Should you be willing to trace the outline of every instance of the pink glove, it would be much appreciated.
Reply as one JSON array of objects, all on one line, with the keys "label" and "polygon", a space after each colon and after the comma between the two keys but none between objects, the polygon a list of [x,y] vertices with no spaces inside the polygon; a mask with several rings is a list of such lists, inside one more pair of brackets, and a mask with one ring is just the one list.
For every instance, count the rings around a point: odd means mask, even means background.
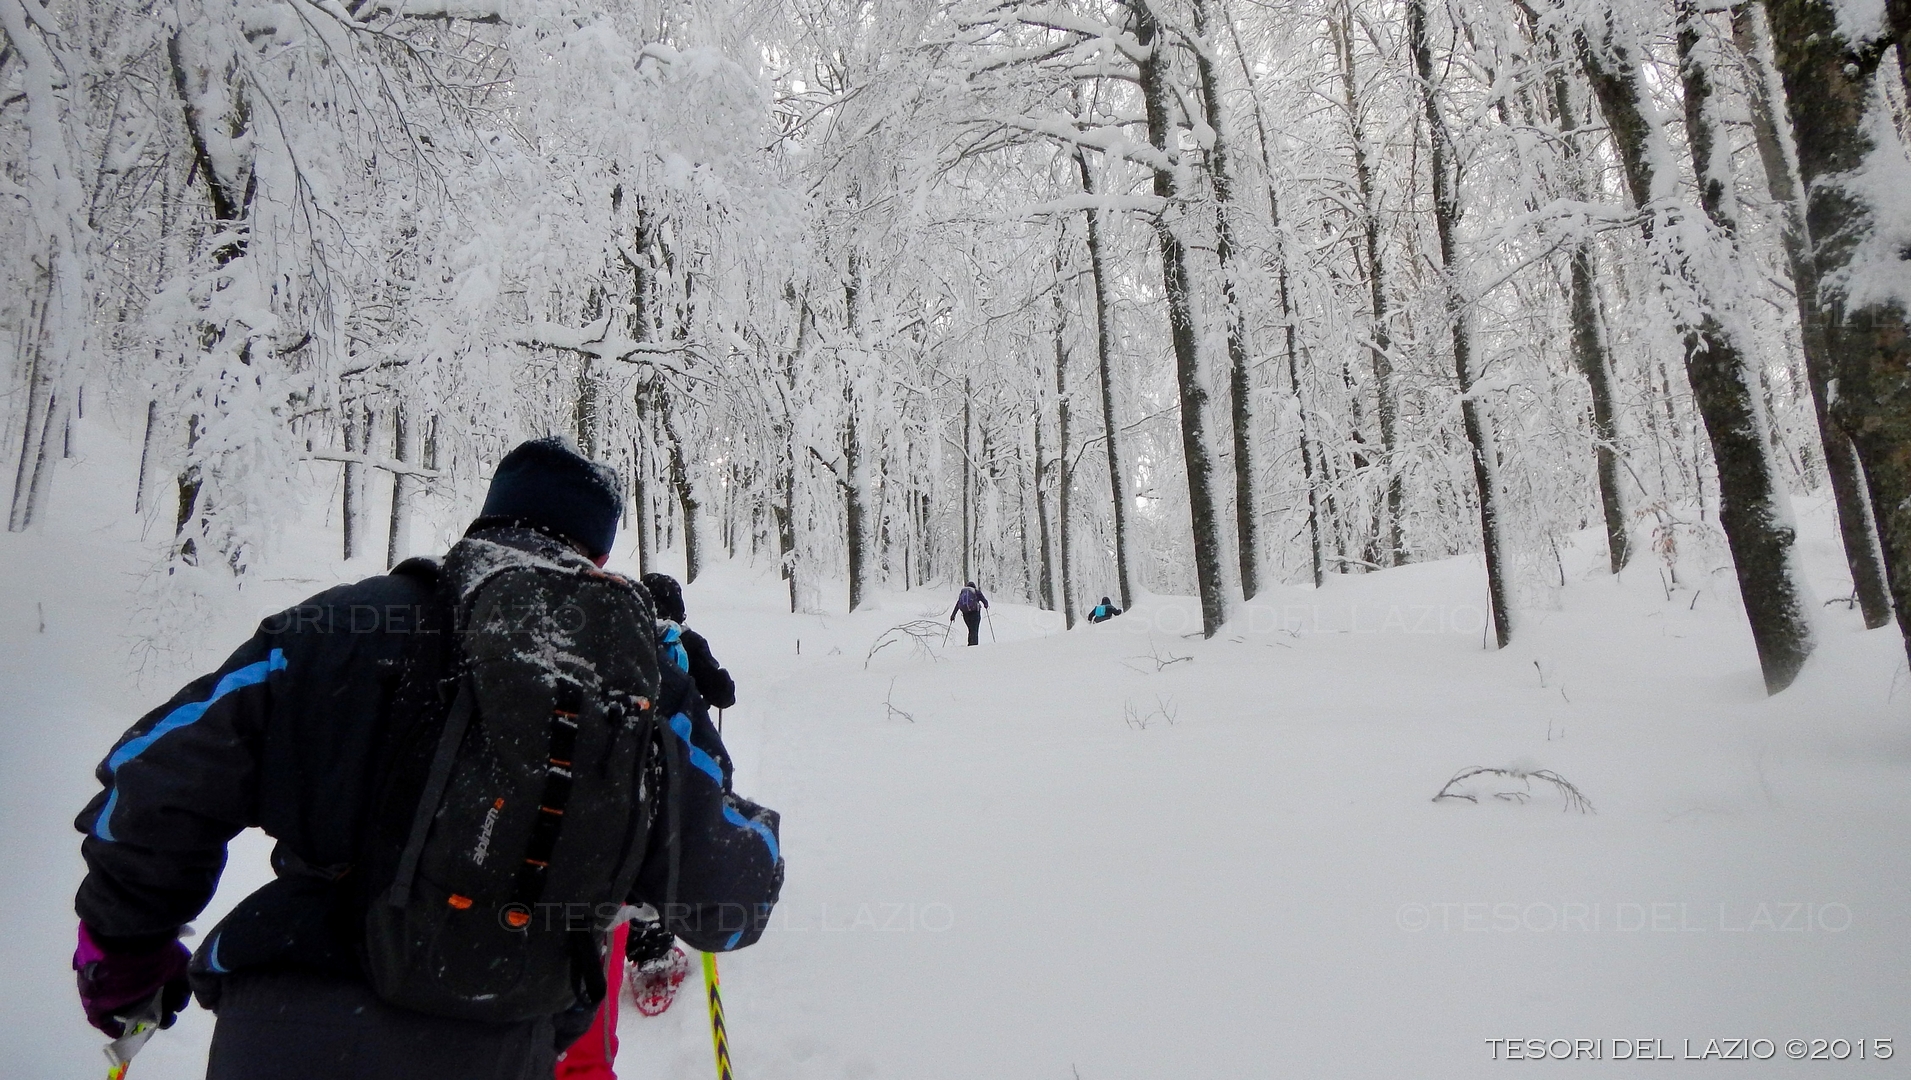
[{"label": "pink glove", "polygon": [[161,1028],[170,1027],[178,1011],[184,1008],[191,997],[186,973],[190,953],[180,941],[171,940],[155,951],[111,951],[99,944],[84,923],[79,924],[78,943],[73,961],[81,1001],[89,1023],[113,1039],[125,1034],[119,1015],[128,1014],[158,993],[162,998]]}]

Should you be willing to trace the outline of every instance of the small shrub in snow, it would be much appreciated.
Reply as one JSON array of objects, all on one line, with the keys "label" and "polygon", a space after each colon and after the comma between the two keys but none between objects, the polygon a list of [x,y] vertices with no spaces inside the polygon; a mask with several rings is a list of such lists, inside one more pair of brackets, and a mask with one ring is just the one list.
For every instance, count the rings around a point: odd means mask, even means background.
[{"label": "small shrub in snow", "polygon": [[1146,730],[1151,722],[1163,721],[1170,726],[1174,725],[1178,717],[1178,707],[1172,698],[1164,698],[1157,695],[1154,709],[1144,712],[1131,701],[1124,702],[1124,723],[1137,730]]}]

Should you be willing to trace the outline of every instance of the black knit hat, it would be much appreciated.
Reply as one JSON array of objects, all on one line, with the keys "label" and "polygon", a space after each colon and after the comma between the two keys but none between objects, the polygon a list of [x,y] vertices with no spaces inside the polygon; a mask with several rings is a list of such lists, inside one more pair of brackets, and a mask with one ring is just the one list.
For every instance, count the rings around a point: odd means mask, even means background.
[{"label": "black knit hat", "polygon": [[511,521],[551,530],[578,543],[595,559],[610,553],[622,507],[619,479],[614,469],[583,457],[569,440],[557,435],[522,443],[502,459],[494,474],[479,518]]},{"label": "black knit hat", "polygon": [[650,594],[658,614],[662,617],[681,624],[688,620],[681,587],[675,579],[665,574],[652,572],[642,575],[641,581]]}]

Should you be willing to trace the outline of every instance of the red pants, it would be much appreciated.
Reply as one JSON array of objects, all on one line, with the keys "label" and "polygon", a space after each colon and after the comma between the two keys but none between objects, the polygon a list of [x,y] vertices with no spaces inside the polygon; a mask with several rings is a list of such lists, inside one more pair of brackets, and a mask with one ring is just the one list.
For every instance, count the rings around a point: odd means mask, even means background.
[{"label": "red pants", "polygon": [[606,961],[607,994],[589,1029],[558,1061],[555,1072],[556,1080],[615,1080],[614,1063],[619,1045],[616,1034],[618,1005],[625,970],[624,957],[629,926],[626,922],[615,929]]}]

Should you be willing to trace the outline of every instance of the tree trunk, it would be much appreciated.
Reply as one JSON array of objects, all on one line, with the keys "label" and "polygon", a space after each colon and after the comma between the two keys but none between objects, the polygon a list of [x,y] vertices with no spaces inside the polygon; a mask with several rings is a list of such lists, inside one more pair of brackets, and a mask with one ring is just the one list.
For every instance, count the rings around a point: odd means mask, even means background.
[{"label": "tree trunk", "polygon": [[842,486],[845,505],[845,545],[848,580],[848,610],[853,613],[860,608],[864,597],[866,558],[866,537],[865,508],[857,486],[864,470],[863,449],[854,406],[852,401],[842,437],[842,450],[848,481]]},{"label": "tree trunk", "polygon": [[1866,628],[1878,628],[1891,620],[1891,603],[1875,521],[1865,491],[1865,480],[1848,432],[1834,421],[1829,412],[1831,363],[1818,307],[1818,280],[1805,220],[1797,160],[1790,143],[1791,122],[1772,63],[1772,46],[1762,7],[1749,3],[1733,9],[1733,36],[1748,63],[1752,127],[1771,198],[1779,210],[1781,239],[1791,272],[1800,321],[1801,351],[1847,561]]},{"label": "tree trunk", "polygon": [[1308,418],[1309,410],[1302,388],[1295,341],[1297,330],[1287,287],[1286,272],[1283,258],[1278,285],[1285,328],[1287,370],[1294,400],[1307,500],[1307,524],[1309,529],[1312,584],[1319,589],[1324,583],[1324,552],[1319,485]]},{"label": "tree trunk", "polygon": [[660,402],[660,411],[667,440],[667,463],[668,479],[681,515],[685,566],[683,583],[687,585],[697,580],[702,568],[702,556],[698,524],[699,503],[687,462],[676,409],[666,395]]},{"label": "tree trunk", "polygon": [[[404,472],[394,472],[392,480],[392,497],[388,529],[387,568],[393,567],[405,557],[409,542],[413,490],[417,479]],[[408,412],[402,404],[397,404],[393,412],[393,453],[395,462],[404,463],[411,461],[411,433]]]},{"label": "tree trunk", "polygon": [[[1813,648],[1804,588],[1794,576],[1790,551],[1795,537],[1782,490],[1778,488],[1762,411],[1744,355],[1716,311],[1730,298],[1709,294],[1696,324],[1684,327],[1686,367],[1694,398],[1710,438],[1719,479],[1720,525],[1725,532],[1768,691],[1775,694],[1790,684]],[[1596,46],[1583,42],[1582,54],[1637,203],[1642,207],[1648,244],[1659,263],[1662,288],[1684,287],[1682,267],[1702,266],[1716,253],[1689,250],[1683,230],[1667,230],[1663,238],[1655,236],[1654,164],[1671,158],[1662,136],[1645,120],[1638,72],[1625,47],[1607,36]],[[1703,67],[1692,56],[1697,27],[1683,17],[1679,37],[1688,135],[1705,211],[1730,236],[1732,222],[1725,200],[1730,187],[1723,154],[1714,157],[1715,133],[1709,110],[1710,84]]]},{"label": "tree trunk", "polygon": [[[856,385],[860,372],[851,370],[846,363],[843,374],[844,424],[841,435],[845,474],[845,521],[849,612],[860,609],[864,594],[867,566],[865,511],[869,488],[866,457],[860,422],[861,409]],[[848,258],[844,285],[846,324],[849,337],[860,345],[860,259],[852,252]],[[864,359],[859,348],[856,355],[859,362]]]},{"label": "tree trunk", "polygon": [[184,533],[198,515],[198,503],[202,482],[198,464],[191,462],[200,434],[200,415],[190,414],[186,426],[186,456],[189,464],[176,476],[176,502],[175,539],[180,541],[177,550],[178,557],[188,565],[196,565],[197,557],[196,540]]},{"label": "tree trunk", "polygon": [[1344,1],[1329,24],[1338,58],[1348,120],[1356,184],[1361,203],[1361,230],[1372,309],[1369,351],[1376,386],[1378,419],[1381,428],[1383,467],[1386,482],[1383,515],[1385,519],[1385,556],[1393,566],[1406,562],[1401,524],[1404,484],[1397,462],[1397,401],[1392,361],[1386,269],[1382,252],[1379,208],[1367,155],[1352,37],[1350,5]]},{"label": "tree trunk", "polygon": [[[699,515],[701,504],[698,498],[685,444],[682,412],[669,388],[660,381],[652,385],[666,443],[666,476],[680,517],[684,562],[683,584],[688,585],[697,579],[702,569],[702,539]],[[661,263],[664,283],[672,289],[670,337],[679,342],[688,340],[690,325],[694,318],[693,280],[687,269],[679,273],[679,256],[672,243],[673,233],[652,221],[647,214],[640,212],[639,227],[646,235],[653,235]]]},{"label": "tree trunk", "polygon": [[794,524],[795,472],[793,466],[782,474],[782,501],[772,505],[772,512],[777,531],[783,566],[783,575],[788,584],[790,611],[795,614],[798,609],[798,580]]},{"label": "tree trunk", "polygon": [[1776,59],[1794,126],[1798,164],[1807,195],[1806,224],[1818,281],[1817,316],[1838,393],[1829,403],[1831,419],[1850,433],[1865,475],[1883,549],[1886,574],[1899,625],[1911,654],[1911,377],[1911,313],[1904,298],[1878,293],[1856,295],[1833,285],[1872,258],[1888,269],[1905,256],[1868,252],[1879,240],[1878,208],[1840,180],[1862,166],[1879,148],[1875,132],[1889,132],[1887,117],[1874,115],[1873,83],[1883,50],[1853,48],[1840,31],[1835,7],[1820,0],[1766,0]]},{"label": "tree trunk", "polygon": [[585,457],[594,459],[598,456],[600,423],[599,390],[594,357],[587,354],[580,357],[573,414],[574,426],[579,449]]},{"label": "tree trunk", "polygon": [[21,531],[29,526],[46,504],[53,471],[50,448],[56,418],[60,415],[61,400],[56,396],[49,396],[39,425],[38,438],[33,449],[32,458],[33,464],[27,486],[27,495],[19,525]]},{"label": "tree trunk", "polygon": [[1304,395],[1298,360],[1296,315],[1290,291],[1289,269],[1268,126],[1261,106],[1258,88],[1232,21],[1224,16],[1224,20],[1234,41],[1236,57],[1249,90],[1254,112],[1267,191],[1270,224],[1273,240],[1270,250],[1283,332],[1286,367],[1295,407],[1305,487],[1308,501],[1307,520],[1310,543],[1312,582],[1317,589],[1324,584],[1324,550],[1320,517],[1321,509],[1313,440],[1310,430],[1310,411]]},{"label": "tree trunk", "polygon": [[960,514],[961,518],[961,571],[964,582],[974,580],[972,561],[973,538],[972,533],[972,490],[973,486],[972,445],[973,420],[972,415],[973,396],[970,378],[965,374],[963,388]]},{"label": "tree trunk", "polygon": [[1896,48],[1900,84],[1907,96],[1911,98],[1911,0],[1884,0],[1889,38]]},{"label": "tree trunk", "polygon": [[[1194,558],[1204,637],[1214,637],[1226,619],[1226,601],[1222,576],[1222,545],[1212,488],[1213,456],[1206,429],[1207,392],[1203,383],[1184,244],[1169,217],[1180,204],[1174,170],[1164,162],[1153,169],[1153,193],[1163,201],[1163,210],[1152,221],[1160,256],[1168,309],[1170,336],[1175,356],[1182,442],[1189,498]],[[1135,37],[1148,56],[1138,66],[1150,141],[1157,153],[1168,158],[1171,133],[1170,96],[1165,49],[1160,47],[1160,27],[1146,0],[1133,6]]]},{"label": "tree trunk", "polygon": [[[47,434],[54,414],[54,380],[44,357],[45,325],[50,299],[36,293],[31,303],[27,371],[27,407],[7,529],[12,532],[23,531],[32,523],[45,491]],[[43,271],[39,275],[45,283],[45,292],[50,293],[53,286],[51,273]]]},{"label": "tree trunk", "polygon": [[27,229],[10,231],[10,242],[31,244],[34,269],[28,311],[17,338],[26,363],[27,414],[8,518],[8,531],[24,530],[44,511],[52,474],[49,443],[76,351],[84,349],[93,287],[82,256],[90,239],[82,183],[74,163],[72,126],[78,105],[90,91],[82,72],[66,70],[56,26],[35,4],[0,4],[0,37],[13,57],[7,66],[8,108],[24,103],[13,115],[24,128],[27,144],[12,143],[7,164],[7,220],[25,222]]},{"label": "tree trunk", "polygon": [[931,496],[928,491],[918,491],[916,505],[919,543],[917,548],[916,585],[927,586],[934,578],[934,536],[932,530],[933,510]]},{"label": "tree trunk", "polygon": [[1446,312],[1450,324],[1456,378],[1460,390],[1463,427],[1470,448],[1479,506],[1489,599],[1498,647],[1505,648],[1510,641],[1512,622],[1508,601],[1502,539],[1500,533],[1500,503],[1493,446],[1489,442],[1482,406],[1473,393],[1475,382],[1471,367],[1471,342],[1464,299],[1455,272],[1456,253],[1455,232],[1460,214],[1450,139],[1437,99],[1424,0],[1408,0],[1408,33],[1429,140],[1433,208],[1440,255],[1439,269],[1446,289]]},{"label": "tree trunk", "polygon": [[1630,539],[1620,484],[1618,438],[1615,404],[1616,397],[1610,356],[1599,315],[1590,240],[1576,241],[1570,255],[1570,299],[1573,351],[1578,366],[1588,382],[1591,403],[1596,477],[1606,535],[1610,571],[1616,575],[1631,561]]},{"label": "tree trunk", "polygon": [[1251,601],[1260,591],[1260,517],[1256,494],[1250,366],[1245,313],[1241,302],[1233,226],[1235,196],[1228,138],[1223,120],[1218,73],[1215,69],[1209,0],[1194,0],[1195,62],[1202,108],[1212,135],[1206,161],[1215,199],[1216,255],[1220,267],[1225,307],[1224,329],[1229,366],[1237,554],[1243,597]]},{"label": "tree trunk", "polygon": [[[778,537],[781,575],[788,583],[790,612],[798,612],[798,583],[795,529],[796,473],[797,467],[796,450],[793,444],[793,422],[789,414],[795,403],[787,396],[783,400],[784,413],[779,422],[780,501],[772,501],[771,510]],[[796,387],[796,366],[806,347],[810,316],[807,303],[799,300],[794,284],[786,285],[785,298],[791,305],[796,321],[796,341],[784,358],[782,368],[783,388],[786,395],[793,395]]]},{"label": "tree trunk", "polygon": [[[1023,475],[1021,455],[1018,447],[1017,465],[1015,469],[1017,497],[1021,512],[1016,516],[1026,602],[1039,605],[1046,577],[1037,570],[1046,566],[1048,559],[1047,551],[1035,551],[1035,541],[1030,537],[1029,522],[1031,518],[1040,519],[1039,481],[1033,484],[1022,483],[1020,479]],[[1035,501],[1034,508],[1030,506],[1032,493]],[[1035,475],[1031,468],[1028,474]]]},{"label": "tree trunk", "polygon": [[[630,473],[631,498],[632,502],[631,529],[636,550],[635,562],[639,576],[651,571],[654,546],[650,537],[651,511],[649,503],[648,478],[649,466],[641,435],[633,436]],[[639,410],[639,423],[643,421],[643,412]]]},{"label": "tree trunk", "polygon": [[[1132,606],[1134,598],[1130,567],[1126,501],[1119,443],[1119,427],[1114,408],[1111,367],[1113,350],[1113,332],[1105,272],[1102,210],[1093,208],[1086,213],[1086,241],[1089,258],[1095,310],[1097,365],[1102,411],[1103,432],[1110,483],[1115,563],[1122,607]],[[1075,154],[1083,192],[1093,195],[1095,190],[1085,153],[1078,147]]]},{"label": "tree trunk", "polygon": [[1070,503],[1069,490],[1072,480],[1069,453],[1070,402],[1066,387],[1067,354],[1064,343],[1065,315],[1061,291],[1062,261],[1058,250],[1054,263],[1056,283],[1053,301],[1055,320],[1053,343],[1058,442],[1055,464],[1059,577],[1059,588],[1066,629],[1072,629],[1076,621],[1070,548]]},{"label": "tree trunk", "polygon": [[[1733,554],[1769,693],[1775,693],[1790,685],[1814,647],[1808,592],[1797,576],[1792,546],[1797,537],[1789,502],[1777,469],[1757,375],[1739,338],[1744,323],[1723,324],[1716,313],[1729,307],[1731,299],[1715,295],[1704,319],[1716,324],[1709,347],[1688,354],[1688,369],[1711,440],[1720,480],[1720,519]],[[1721,145],[1709,70],[1699,53],[1704,18],[1695,0],[1678,0],[1678,44],[1688,140],[1703,209],[1728,242],[1727,257],[1737,261],[1737,216],[1729,148]]]},{"label": "tree trunk", "polygon": [[[349,561],[362,551],[362,522],[364,514],[364,466],[348,461],[343,465],[343,486],[341,510],[342,538],[342,558]],[[371,410],[348,404],[343,436],[345,453],[368,453],[373,445],[370,428]],[[362,431],[359,422],[361,415],[366,421]]]},{"label": "tree trunk", "polygon": [[[250,106],[243,87],[234,80],[225,113],[214,115],[202,111],[202,103],[217,99],[206,93],[216,80],[229,78],[227,60],[214,54],[205,37],[208,31],[202,22],[181,23],[167,41],[170,72],[193,153],[194,170],[204,179],[213,220],[213,232],[224,239],[212,253],[214,266],[224,268],[247,254],[248,232],[242,227],[258,188],[250,157],[237,151],[251,140]],[[202,466],[192,458],[200,437],[203,418],[196,414],[188,418],[187,463],[177,479],[178,505],[176,532],[179,558],[190,564],[197,562],[196,540],[182,534],[203,511],[198,501],[203,483]],[[208,321],[199,328],[203,346],[210,350],[228,333],[229,327]],[[345,542],[349,559],[354,541],[348,530]],[[194,55],[194,49],[207,49],[207,55]],[[347,490],[353,474],[348,471]]]},{"label": "tree trunk", "polygon": [[1033,489],[1034,515],[1037,525],[1037,546],[1038,554],[1034,598],[1037,605],[1044,610],[1054,610],[1053,571],[1047,510],[1043,490],[1047,478],[1049,462],[1044,453],[1042,432],[1046,421],[1047,410],[1043,406],[1043,395],[1038,384],[1033,422]]},{"label": "tree trunk", "polygon": [[[597,458],[601,424],[600,391],[595,357],[583,352],[579,357],[572,411],[573,429],[577,446],[586,458]],[[602,283],[593,283],[587,291],[581,310],[581,321],[586,327],[605,315],[605,291]],[[613,212],[621,201],[621,186],[613,192]]]},{"label": "tree trunk", "polygon": [[[641,575],[652,571],[656,553],[654,518],[650,502],[649,481],[652,474],[646,444],[646,433],[651,431],[649,403],[655,392],[652,384],[638,386],[632,400],[638,430],[633,434],[631,458],[631,494],[634,511],[632,529],[635,539],[637,572]],[[640,198],[632,202],[632,248],[635,258],[626,257],[631,283],[626,328],[633,340],[647,342],[653,340],[656,327],[653,302],[652,219]],[[613,212],[621,205],[622,185],[613,190]]]},{"label": "tree trunk", "polygon": [[[1606,532],[1610,571],[1617,575],[1631,560],[1630,539],[1620,485],[1614,381],[1610,354],[1599,313],[1591,241],[1583,235],[1576,240],[1569,255],[1569,301],[1574,359],[1588,383],[1591,402],[1596,479]],[[1565,166],[1575,198],[1589,201],[1592,197],[1577,136],[1578,121],[1565,75],[1556,67],[1549,78],[1566,160]]]},{"label": "tree trunk", "polygon": [[134,511],[136,515],[143,513],[145,505],[145,499],[151,474],[152,458],[158,424],[158,401],[149,400],[145,421],[137,479]]}]

